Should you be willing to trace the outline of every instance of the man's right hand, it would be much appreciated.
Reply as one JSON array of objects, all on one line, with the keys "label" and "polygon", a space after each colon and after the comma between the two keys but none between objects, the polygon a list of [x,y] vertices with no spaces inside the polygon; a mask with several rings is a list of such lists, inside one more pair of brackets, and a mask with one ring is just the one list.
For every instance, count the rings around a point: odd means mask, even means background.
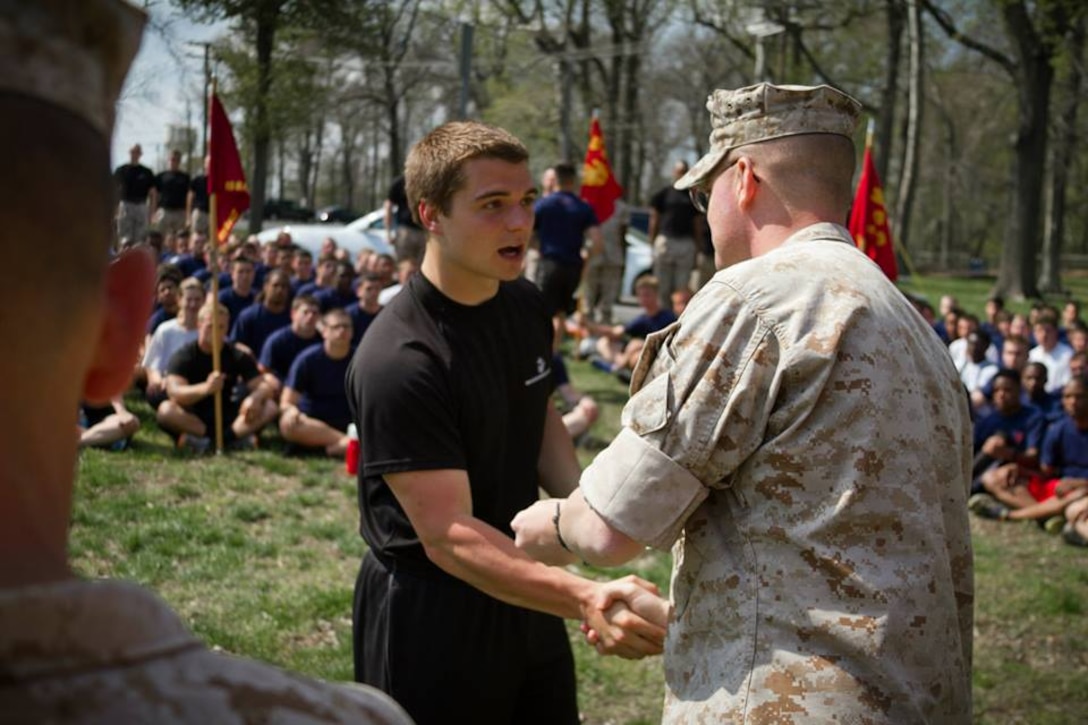
[{"label": "man's right hand", "polygon": [[225,374],[221,372],[214,372],[209,374],[205,382],[205,395],[211,395],[223,389],[226,378]]},{"label": "man's right hand", "polygon": [[661,653],[671,610],[670,603],[659,596],[658,588],[653,583],[632,575],[621,579],[601,584],[598,591],[598,598],[592,605],[584,610],[586,638],[602,654],[614,655],[627,659],[636,659]]}]

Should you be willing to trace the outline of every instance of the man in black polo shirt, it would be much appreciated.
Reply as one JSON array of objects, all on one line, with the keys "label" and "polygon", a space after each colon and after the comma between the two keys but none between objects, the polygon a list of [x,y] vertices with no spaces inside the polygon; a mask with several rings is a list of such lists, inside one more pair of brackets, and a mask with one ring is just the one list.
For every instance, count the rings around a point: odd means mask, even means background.
[{"label": "man in black polo shirt", "polygon": [[155,178],[152,170],[140,163],[143,148],[138,143],[129,150],[130,162],[119,166],[113,174],[118,189],[119,203],[117,214],[117,226],[118,240],[127,239],[137,242],[143,241],[147,231],[149,215],[148,210],[148,196],[154,185]]},{"label": "man in black polo shirt", "polygon": [[186,208],[191,182],[189,174],[180,170],[181,154],[180,150],[173,150],[170,155],[168,170],[160,173],[155,177],[151,208],[153,221],[164,235],[177,232],[187,226]]},{"label": "man in black polo shirt", "polygon": [[413,217],[413,212],[405,191],[405,176],[400,174],[394,181],[389,189],[384,205],[384,222],[388,242],[395,248],[397,261],[407,258],[415,259],[417,266],[422,261],[426,242],[426,234]]},{"label": "man in black polo shirt", "polygon": [[[668,308],[671,303],[671,294],[677,289],[689,287],[698,249],[696,235],[701,237],[702,229],[696,222],[699,215],[686,192],[678,191],[670,184],[657,192],[652,198],[648,233],[653,245],[653,273],[659,283],[659,294],[662,307]],[[683,161],[678,161],[673,168],[673,179],[677,180],[687,173],[688,165]]]},{"label": "man in black polo shirt", "polygon": [[[536,191],[523,144],[503,130],[475,122],[452,122],[435,129],[410,151],[406,166],[407,194],[429,236],[421,270],[373,321],[346,375],[348,396],[360,435],[359,496],[362,534],[369,546],[356,582],[353,622],[356,679],[392,693],[419,725],[442,722],[574,724],[578,721],[573,661],[562,617],[583,618],[609,641],[599,649],[631,658],[660,652],[668,609],[649,584],[633,578],[603,584],[531,560],[515,548],[509,522],[519,509],[538,499],[538,485],[555,497],[576,487],[580,471],[570,438],[551,402],[551,325],[540,293],[520,275],[533,226]],[[640,614],[621,606],[622,616],[612,619],[604,612],[622,601]]]}]

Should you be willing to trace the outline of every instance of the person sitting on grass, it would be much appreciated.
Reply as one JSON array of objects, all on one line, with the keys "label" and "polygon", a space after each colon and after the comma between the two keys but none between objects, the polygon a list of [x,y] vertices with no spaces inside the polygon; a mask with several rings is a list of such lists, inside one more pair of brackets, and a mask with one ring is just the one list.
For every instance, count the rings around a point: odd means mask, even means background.
[{"label": "person sitting on grass", "polygon": [[242,345],[256,358],[261,352],[268,337],[278,330],[289,327],[291,323],[290,298],[290,281],[288,275],[280,269],[272,269],[266,275],[264,285],[256,303],[242,311],[232,326],[230,338],[235,343]]},{"label": "person sitting on grass", "polygon": [[291,306],[290,325],[271,334],[263,345],[258,362],[258,367],[270,382],[274,379],[276,395],[278,395],[294,361],[303,350],[322,343],[317,328],[320,317],[318,302],[311,295],[300,295],[295,298]]},{"label": "person sitting on grass", "polygon": [[1048,392],[1048,382],[1049,372],[1045,364],[1041,362],[1028,362],[1021,373],[1022,387],[1022,395],[1026,403],[1035,407],[1049,420],[1059,419],[1063,414],[1061,396]]},{"label": "person sitting on grass", "polygon": [[969,508],[981,517],[999,520],[1043,520],[1048,531],[1058,532],[1064,523],[1060,517],[1067,504],[1088,495],[1088,378],[1075,378],[1066,383],[1062,391],[1062,404],[1066,414],[1047,428],[1040,452],[1040,471],[1033,474],[1023,471],[1000,469],[1004,474],[982,479],[987,492],[976,494],[969,499]]},{"label": "person sitting on grass", "polygon": [[254,290],[255,268],[254,261],[239,253],[232,261],[230,275],[232,285],[219,291],[218,301],[226,307],[232,320],[237,320],[242,311],[254,304],[257,295]]},{"label": "person sitting on grass", "polygon": [[345,390],[345,376],[351,361],[352,322],[347,312],[340,308],[333,308],[323,315],[319,328],[323,343],[304,350],[295,360],[285,381],[280,401],[282,412],[279,424],[281,435],[287,442],[306,449],[320,449],[330,457],[344,457],[349,441],[347,430],[352,418]]},{"label": "person sitting on grass", "polygon": [[349,308],[357,304],[358,300],[354,287],[355,273],[354,267],[349,261],[341,261],[337,263],[336,272],[332,286],[315,293],[314,297],[318,301],[322,314],[334,308]]},{"label": "person sitting on grass", "polygon": [[382,290],[382,278],[375,273],[367,273],[359,282],[357,288],[358,304],[346,309],[351,318],[353,327],[353,336],[352,343],[353,347],[357,346],[362,339],[364,334],[383,307],[379,301],[379,297]]},{"label": "person sitting on grass", "polygon": [[176,316],[179,308],[179,286],[184,278],[181,272],[174,264],[163,263],[158,266],[155,297],[156,304],[147,324],[147,332],[148,338],[157,330],[160,325]]},{"label": "person sitting on grass", "polygon": [[313,277],[310,281],[299,286],[295,291],[296,296],[305,295],[315,296],[318,292],[331,287],[335,279],[338,263],[337,258],[330,253],[323,254],[319,257]]},{"label": "person sitting on grass", "polygon": [[978,419],[974,425],[974,459],[972,493],[986,491],[985,481],[991,479],[1007,480],[1011,476],[1017,475],[1020,469],[1035,470],[1038,463],[1038,451],[1045,429],[1045,419],[1037,409],[1022,403],[1020,377],[1014,370],[1002,369],[995,374],[992,383],[993,412]]},{"label": "person sitting on grass", "polygon": [[84,402],[80,404],[80,413],[77,427],[80,448],[93,447],[117,451],[124,450],[140,427],[139,419],[126,408],[122,396],[115,396],[105,405],[95,405]]},{"label": "person sitting on grass", "polygon": [[188,278],[181,283],[182,303],[176,318],[165,323],[157,329],[146,346],[141,364],[146,385],[144,389],[146,399],[152,409],[156,409],[166,398],[166,369],[173,354],[185,344],[195,340],[197,336],[197,320],[199,311],[204,302],[205,294],[202,285],[194,278]]},{"label": "person sitting on grass", "polygon": [[677,317],[673,311],[661,306],[659,295],[659,283],[655,277],[647,276],[636,281],[635,291],[638,302],[643,311],[626,325],[602,326],[587,322],[585,326],[590,335],[598,336],[595,345],[597,355],[590,359],[594,366],[606,371],[615,373],[622,378],[628,378],[642,350],[646,336],[676,321]]},{"label": "person sitting on grass", "polygon": [[[209,451],[215,431],[215,393],[221,393],[225,442],[237,448],[252,448],[256,446],[256,434],[276,418],[278,410],[273,394],[273,388],[260,373],[253,358],[236,344],[226,344],[225,331],[229,323],[229,314],[224,306],[206,304],[198,314],[198,338],[178,350],[169,362],[166,387],[169,398],[158,407],[156,415],[159,425],[177,438],[178,447],[200,452]],[[237,380],[243,382],[249,393],[242,401],[236,401],[231,393]],[[220,346],[220,371],[214,373],[212,351],[215,344]],[[219,319],[219,340],[213,340],[212,312],[217,310]]]}]

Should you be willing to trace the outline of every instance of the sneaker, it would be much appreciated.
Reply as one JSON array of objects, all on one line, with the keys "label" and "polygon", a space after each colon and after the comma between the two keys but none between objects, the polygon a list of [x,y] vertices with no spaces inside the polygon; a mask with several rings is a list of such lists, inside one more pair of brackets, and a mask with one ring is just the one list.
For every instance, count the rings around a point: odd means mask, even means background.
[{"label": "sneaker", "polygon": [[1055,515],[1048,518],[1041,523],[1042,528],[1049,534],[1057,534],[1061,533],[1066,523],[1065,518],[1059,515]]},{"label": "sneaker", "polygon": [[258,447],[256,437],[252,434],[241,438],[237,438],[231,442],[229,446],[230,450],[239,451],[255,450]]},{"label": "sneaker", "polygon": [[189,450],[195,453],[202,454],[208,452],[211,446],[211,438],[186,434],[182,434],[178,440],[177,446],[179,450]]},{"label": "sneaker", "polygon": [[968,507],[970,511],[983,518],[995,520],[1005,520],[1008,518],[1009,508],[987,493],[979,493],[970,497],[968,501]]},{"label": "sneaker", "polygon": [[1073,527],[1072,523],[1065,523],[1062,532],[1062,537],[1066,543],[1074,546],[1083,547],[1088,547],[1088,539],[1086,539]]}]

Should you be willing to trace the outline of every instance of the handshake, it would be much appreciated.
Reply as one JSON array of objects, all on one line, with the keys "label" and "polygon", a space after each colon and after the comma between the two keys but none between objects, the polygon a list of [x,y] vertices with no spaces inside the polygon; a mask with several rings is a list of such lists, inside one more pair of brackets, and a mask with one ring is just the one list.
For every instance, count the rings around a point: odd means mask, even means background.
[{"label": "handshake", "polygon": [[[587,642],[603,655],[613,655],[628,659],[637,659],[662,653],[671,607],[670,603],[661,597],[658,586],[633,574],[616,580],[604,582],[585,581],[578,594],[582,619],[581,629]],[[546,564],[559,565],[570,563],[576,558],[559,538],[557,501],[549,500],[538,502],[517,514],[511,523],[515,536],[515,545],[531,557]]]}]

